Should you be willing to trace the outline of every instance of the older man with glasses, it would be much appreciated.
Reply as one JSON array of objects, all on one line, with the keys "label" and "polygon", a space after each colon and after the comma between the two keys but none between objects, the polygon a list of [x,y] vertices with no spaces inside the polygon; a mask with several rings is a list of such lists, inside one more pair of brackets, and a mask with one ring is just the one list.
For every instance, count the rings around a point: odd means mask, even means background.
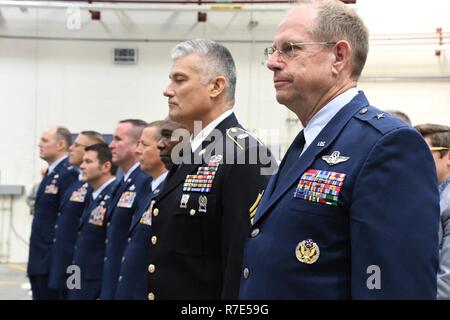
[{"label": "older man with glasses", "polygon": [[304,0],[288,13],[278,27],[272,46],[266,49],[267,66],[272,72],[277,101],[295,113],[304,127],[290,146],[277,172],[271,179],[259,203],[246,244],[242,269],[240,299],[435,299],[438,261],[438,238],[439,201],[432,157],[421,136],[411,126],[370,105],[364,94],[356,88],[368,54],[368,32],[361,19],[353,10],[337,0],[308,1]]}]

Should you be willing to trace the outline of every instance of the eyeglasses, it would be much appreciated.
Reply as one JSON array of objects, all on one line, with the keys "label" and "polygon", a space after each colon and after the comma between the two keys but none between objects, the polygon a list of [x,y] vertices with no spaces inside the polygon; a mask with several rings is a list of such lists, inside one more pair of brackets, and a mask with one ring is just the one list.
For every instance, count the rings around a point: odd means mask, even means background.
[{"label": "eyeglasses", "polygon": [[282,45],[280,49],[277,48],[273,46],[265,48],[264,53],[264,54],[267,60],[270,56],[272,56],[277,50],[279,55],[283,57],[284,56],[290,58],[295,56],[297,50],[300,51],[304,49],[303,46],[312,45],[333,45],[337,43],[338,42],[330,41],[320,41],[318,42],[302,42],[296,43],[286,42]]},{"label": "eyeglasses", "polygon": [[430,147],[430,150],[433,151],[442,151],[449,150],[449,148],[445,147]]}]

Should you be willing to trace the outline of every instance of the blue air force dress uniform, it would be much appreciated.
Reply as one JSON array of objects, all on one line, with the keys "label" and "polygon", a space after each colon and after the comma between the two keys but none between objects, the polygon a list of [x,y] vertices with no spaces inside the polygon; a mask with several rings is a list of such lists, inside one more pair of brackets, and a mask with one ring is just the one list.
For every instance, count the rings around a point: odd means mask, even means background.
[{"label": "blue air force dress uniform", "polygon": [[164,188],[155,199],[151,213],[152,226],[151,231],[150,255],[148,271],[148,299],[232,299],[237,297],[239,284],[239,276],[242,259],[243,245],[250,226],[249,217],[249,208],[259,192],[265,187],[269,177],[261,174],[266,168],[259,157],[255,159],[253,164],[240,162],[245,156],[248,161],[250,152],[263,150],[267,157],[266,165],[270,166],[271,158],[269,150],[241,128],[235,116],[231,112],[223,115],[211,123],[221,134],[214,137],[208,135],[204,141],[202,147],[194,148],[195,153],[187,152],[189,156],[201,155],[202,159],[197,164],[192,162],[173,167],[170,171]]},{"label": "blue air force dress uniform", "polygon": [[49,287],[55,289],[63,290],[63,297],[67,292],[66,279],[67,281],[67,267],[72,263],[74,252],[74,248],[77,238],[78,227],[83,210],[91,198],[92,188],[85,182],[79,180],[74,182],[68,189],[60,206],[57,220],[55,226],[55,235],[53,241],[51,266],[49,276]]},{"label": "blue air force dress uniform", "polygon": [[138,162],[129,171],[131,172],[125,175],[120,184],[115,194],[106,218],[107,227],[106,236],[106,244],[102,284],[100,299],[114,299],[117,283],[119,276],[122,256],[127,242],[127,237],[133,214],[134,214],[140,201],[145,195],[150,185],[152,179],[140,169]]},{"label": "blue air force dress uniform", "polygon": [[50,166],[46,174],[41,182],[36,196],[35,209],[35,213],[32,225],[30,240],[29,255],[27,273],[30,279],[33,295],[33,299],[58,299],[60,294],[56,291],[48,288],[48,276],[50,271],[51,255],[53,242],[55,231],[55,224],[61,203],[64,195],[69,186],[77,179],[79,174],[77,170],[68,163],[67,156],[59,159]]},{"label": "blue air force dress uniform", "polygon": [[80,220],[78,228],[78,236],[75,247],[74,257],[72,263],[80,268],[80,288],[70,288],[68,298],[74,300],[94,300],[98,298],[100,293],[105,249],[106,225],[106,220],[107,210],[113,198],[113,194],[117,185],[115,179],[111,179],[98,189],[97,192],[93,192],[89,205],[85,207]]},{"label": "blue air force dress uniform", "polygon": [[[239,299],[436,299],[436,275],[438,263],[438,242],[439,204],[436,176],[432,157],[423,139],[413,128],[369,105],[363,93],[355,91],[348,100],[339,105],[344,107],[335,114],[298,159],[302,147],[293,143],[280,165],[279,173],[272,177],[257,208],[250,234],[245,246]],[[296,141],[302,140],[300,134]]]},{"label": "blue air force dress uniform", "polygon": [[115,299],[120,300],[147,300],[147,273],[153,270],[148,268],[149,264],[149,245],[155,238],[151,238],[151,219],[152,201],[164,187],[164,180],[167,176],[167,172],[153,180],[150,192],[142,199],[136,212],[133,216],[132,222],[129,231],[127,244],[121,262],[120,275],[116,290]]}]

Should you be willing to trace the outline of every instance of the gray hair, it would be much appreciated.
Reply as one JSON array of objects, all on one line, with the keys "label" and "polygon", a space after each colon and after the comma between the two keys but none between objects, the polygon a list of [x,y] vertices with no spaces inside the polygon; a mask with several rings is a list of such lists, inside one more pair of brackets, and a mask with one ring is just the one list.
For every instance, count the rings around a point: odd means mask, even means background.
[{"label": "gray hair", "polygon": [[310,32],[313,36],[322,41],[338,41],[343,39],[348,41],[353,49],[352,56],[352,65],[351,76],[358,78],[361,74],[367,58],[369,47],[368,39],[369,37],[368,30],[361,18],[355,11],[340,1],[336,0],[298,0],[298,4],[309,4],[318,5],[318,13],[315,28]]},{"label": "gray hair", "polygon": [[223,45],[211,40],[203,39],[194,39],[179,43],[172,49],[171,54],[172,60],[176,60],[185,56],[196,53],[203,58],[203,66],[200,66],[201,78],[204,83],[206,83],[213,78],[218,76],[222,76],[226,79],[227,85],[226,92],[226,96],[229,100],[234,102],[235,98],[236,78],[236,67],[232,56],[229,50]]}]

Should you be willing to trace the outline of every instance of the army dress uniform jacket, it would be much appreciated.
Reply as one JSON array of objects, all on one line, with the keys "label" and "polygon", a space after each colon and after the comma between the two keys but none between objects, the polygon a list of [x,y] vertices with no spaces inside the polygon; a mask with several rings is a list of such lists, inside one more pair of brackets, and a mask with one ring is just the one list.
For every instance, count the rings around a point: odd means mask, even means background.
[{"label": "army dress uniform jacket", "polygon": [[252,164],[237,164],[237,159],[241,159],[257,149],[264,151],[270,163],[270,152],[240,126],[233,113],[216,126],[221,135],[213,139],[206,138],[200,151],[196,150],[196,154],[204,156],[200,163],[182,164],[171,169],[166,180],[164,188],[156,198],[152,211],[152,219],[148,284],[149,290],[148,299],[232,299],[237,297],[243,245],[250,226],[249,209],[260,191],[265,188],[269,175],[261,175],[263,165],[259,158]]},{"label": "army dress uniform jacket", "polygon": [[149,243],[151,243],[151,213],[152,201],[164,187],[164,181],[153,191],[149,193],[142,199],[136,212],[133,216],[132,222],[128,234],[128,239],[121,262],[120,273],[115,295],[115,299],[120,300],[147,300],[147,277],[149,262]]},{"label": "army dress uniform jacket", "polygon": [[[276,181],[277,175],[271,178],[256,212],[251,234],[246,243],[241,278],[240,299],[436,299],[436,276],[438,261],[438,242],[439,204],[436,175],[432,157],[422,137],[413,128],[370,105],[361,91],[356,96],[333,117],[304,152],[294,163],[281,181]],[[292,144],[279,167],[282,173],[285,160],[292,151]]]},{"label": "army dress uniform jacket", "polygon": [[89,203],[92,196],[92,188],[86,183],[82,181],[75,181],[68,189],[60,206],[57,220],[55,226],[55,236],[53,240],[51,264],[48,283],[50,288],[59,289],[66,289],[67,267],[72,263],[74,252],[74,248],[77,238],[77,231],[81,216],[86,204]]},{"label": "army dress uniform jacket", "polygon": [[114,197],[107,215],[107,227],[105,257],[102,284],[100,299],[114,299],[117,283],[119,276],[122,256],[127,242],[127,237],[132,218],[137,209],[140,200],[145,196],[149,189],[152,179],[137,166],[126,181],[122,182]]},{"label": "army dress uniform jacket", "polygon": [[98,298],[100,293],[105,250],[106,226],[106,221],[107,210],[113,198],[113,194],[115,190],[117,181],[115,180],[108,184],[100,193],[95,200],[91,199],[89,204],[84,210],[78,226],[78,237],[76,243],[73,264],[79,267],[81,274],[81,287],[69,290],[68,298],[74,300],[94,300]]},{"label": "army dress uniform jacket", "polygon": [[50,270],[52,248],[55,231],[55,224],[58,216],[59,208],[64,198],[65,193],[71,184],[77,180],[79,175],[78,170],[70,165],[67,158],[57,165],[52,172],[46,175],[41,182],[36,197],[35,208],[35,212],[32,224],[30,240],[29,255],[27,271],[28,275],[48,275]]}]

